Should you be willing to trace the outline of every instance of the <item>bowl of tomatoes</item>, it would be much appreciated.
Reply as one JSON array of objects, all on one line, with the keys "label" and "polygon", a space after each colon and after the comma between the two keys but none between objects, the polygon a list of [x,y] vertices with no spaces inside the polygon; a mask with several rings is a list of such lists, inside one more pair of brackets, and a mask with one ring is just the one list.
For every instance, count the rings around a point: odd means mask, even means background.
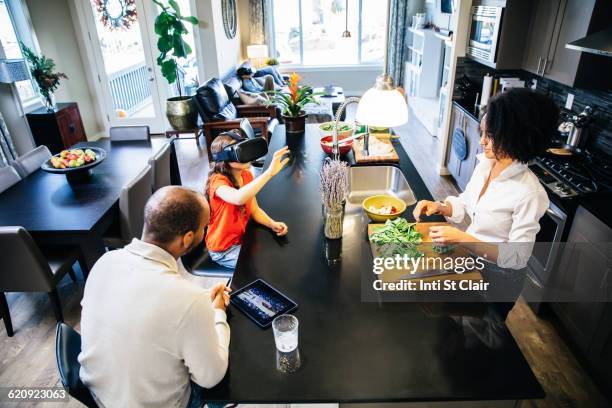
[{"label": "bowl of tomatoes", "polygon": [[41,165],[41,169],[47,172],[57,174],[63,174],[67,177],[69,181],[80,180],[88,178],[91,174],[91,170],[102,162],[106,157],[106,150],[96,147],[84,147],[64,150],[50,158]]}]

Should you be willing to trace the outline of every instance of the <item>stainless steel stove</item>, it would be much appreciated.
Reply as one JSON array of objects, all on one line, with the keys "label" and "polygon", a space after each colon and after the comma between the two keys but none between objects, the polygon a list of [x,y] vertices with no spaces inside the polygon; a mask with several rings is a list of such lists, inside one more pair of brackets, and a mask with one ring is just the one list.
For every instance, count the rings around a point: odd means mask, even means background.
[{"label": "stainless steel stove", "polygon": [[529,168],[537,175],[541,182],[554,194],[563,199],[596,194],[612,194],[612,160],[590,154],[585,153],[577,157],[563,157],[543,156],[538,158]]}]

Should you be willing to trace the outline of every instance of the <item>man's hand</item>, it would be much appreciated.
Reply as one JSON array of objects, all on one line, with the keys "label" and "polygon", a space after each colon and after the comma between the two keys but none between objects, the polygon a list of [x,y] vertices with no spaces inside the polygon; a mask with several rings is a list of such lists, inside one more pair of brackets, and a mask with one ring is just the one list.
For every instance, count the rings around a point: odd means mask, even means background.
[{"label": "man's hand", "polygon": [[270,227],[271,228],[273,232],[275,232],[277,236],[283,236],[287,234],[288,232],[288,227],[285,223],[281,222],[278,222],[274,221]]},{"label": "man's hand", "polygon": [[420,200],[413,211],[413,215],[416,221],[419,222],[421,215],[431,216],[432,215],[439,214],[446,215],[444,209],[446,209],[446,206],[439,203],[427,200]]},{"label": "man's hand", "polygon": [[464,242],[468,241],[467,237],[469,237],[466,233],[454,227],[441,225],[442,226],[433,226],[429,228],[430,237],[433,242],[447,244]]},{"label": "man's hand", "polygon": [[284,166],[288,163],[289,159],[288,157],[283,158],[289,151],[289,147],[285,146],[274,153],[271,163],[266,171],[270,176],[274,176],[280,172]]},{"label": "man's hand", "polygon": [[225,311],[229,303],[230,298],[228,293],[231,292],[231,288],[227,287],[224,283],[219,283],[211,288],[211,298],[213,305],[213,307],[221,310]]}]

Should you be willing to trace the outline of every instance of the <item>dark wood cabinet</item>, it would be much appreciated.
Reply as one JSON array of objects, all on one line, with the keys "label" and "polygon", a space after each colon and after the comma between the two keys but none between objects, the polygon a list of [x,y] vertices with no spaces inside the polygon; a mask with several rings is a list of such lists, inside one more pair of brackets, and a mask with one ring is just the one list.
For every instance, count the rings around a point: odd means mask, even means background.
[{"label": "dark wood cabinet", "polygon": [[54,112],[50,112],[45,108],[41,108],[31,112],[26,115],[36,146],[45,145],[55,154],[80,142],[87,141],[79,109],[77,103],[59,103],[57,108]]}]

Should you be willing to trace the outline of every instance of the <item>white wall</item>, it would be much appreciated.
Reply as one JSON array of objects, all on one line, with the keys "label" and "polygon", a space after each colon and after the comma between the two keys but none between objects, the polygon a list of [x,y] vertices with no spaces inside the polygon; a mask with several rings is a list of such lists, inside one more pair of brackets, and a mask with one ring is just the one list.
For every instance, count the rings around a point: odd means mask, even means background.
[{"label": "white wall", "polygon": [[236,36],[231,39],[227,38],[224,31],[222,18],[221,1],[217,0],[197,0],[196,4],[197,16],[200,21],[198,28],[203,54],[205,77],[202,82],[212,77],[222,77],[227,73],[235,68],[236,64],[241,60],[241,26],[240,22],[241,14],[238,15],[239,22]]},{"label": "white wall", "polygon": [[62,80],[61,84],[55,94],[57,102],[77,102],[87,136],[89,140],[97,139],[104,127],[102,121],[97,115],[94,107],[92,95],[87,84],[84,64],[80,54],[70,10],[67,0],[26,0],[26,2],[34,30],[42,53],[55,61],[57,71],[66,73],[68,80]]}]

